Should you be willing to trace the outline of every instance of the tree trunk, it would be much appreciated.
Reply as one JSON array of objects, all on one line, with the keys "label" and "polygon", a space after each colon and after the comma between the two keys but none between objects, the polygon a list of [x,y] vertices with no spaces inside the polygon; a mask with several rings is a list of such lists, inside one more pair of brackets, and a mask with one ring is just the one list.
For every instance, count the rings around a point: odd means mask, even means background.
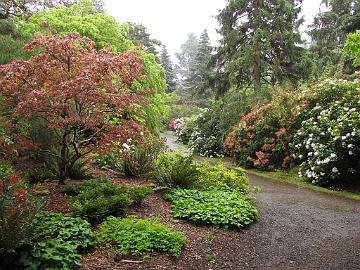
[{"label": "tree trunk", "polygon": [[262,0],[254,0],[254,39],[253,43],[254,47],[253,72],[253,80],[254,92],[259,92],[261,89],[261,53],[260,40],[256,33],[258,28],[259,30],[261,26],[261,17],[260,10],[262,6]]},{"label": "tree trunk", "polygon": [[65,183],[65,181],[68,175],[69,154],[69,151],[67,142],[68,138],[68,132],[66,129],[65,131],[62,138],[62,142],[60,156],[60,160],[58,165],[59,173],[59,183],[60,185],[64,185]]}]

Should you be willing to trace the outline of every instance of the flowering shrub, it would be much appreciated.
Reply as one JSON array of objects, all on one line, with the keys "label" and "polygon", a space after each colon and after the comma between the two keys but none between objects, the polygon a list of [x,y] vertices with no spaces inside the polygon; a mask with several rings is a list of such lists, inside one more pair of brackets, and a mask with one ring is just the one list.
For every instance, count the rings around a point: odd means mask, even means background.
[{"label": "flowering shrub", "polygon": [[235,156],[238,163],[246,167],[254,167],[264,169],[287,168],[291,165],[292,161],[289,145],[292,135],[292,130],[296,129],[297,122],[292,120],[295,119],[304,103],[301,95],[283,93],[277,97],[270,103],[255,107],[247,114],[243,116],[239,124],[233,128],[225,140],[224,147],[228,150],[230,154]]},{"label": "flowering shrub", "polygon": [[349,82],[341,80],[335,81],[329,80],[315,87],[316,93],[311,99],[320,101],[316,106],[304,113],[301,128],[297,131],[291,144],[294,157],[298,162],[301,162],[299,175],[304,177],[316,185],[327,185],[339,179],[357,179],[360,175],[360,164],[359,160],[360,150],[360,96],[359,81]]},{"label": "flowering shrub", "polygon": [[175,129],[177,137],[178,137],[178,141],[183,142],[181,143],[187,144],[190,142],[191,136],[191,135],[196,127],[196,125],[195,121],[198,116],[192,116],[194,117],[187,118],[180,124],[176,126],[177,128]]},{"label": "flowering shrub", "polygon": [[194,117],[189,119],[185,122],[181,122],[177,125],[175,129],[179,140],[183,143],[189,144],[190,149],[198,153],[202,156],[216,157],[223,154],[224,150],[222,144],[223,139],[221,135],[222,133],[219,125],[221,121],[216,109],[203,109],[201,113]]},{"label": "flowering shrub", "polygon": [[181,118],[176,118],[169,121],[168,125],[168,129],[172,131],[175,131],[179,129],[184,124],[185,120],[182,116]]},{"label": "flowering shrub", "polygon": [[[0,255],[10,258],[10,254],[15,254],[19,248],[30,243],[31,239],[30,235],[31,227],[31,222],[37,212],[38,208],[36,202],[31,198],[26,189],[26,187],[19,177],[14,172],[11,167],[4,165],[0,165]],[[0,268],[2,266],[0,262]]]},{"label": "flowering shrub", "polygon": [[176,118],[169,121],[168,125],[168,129],[172,131],[175,131],[180,130],[185,123],[185,119],[182,117],[180,118]]}]

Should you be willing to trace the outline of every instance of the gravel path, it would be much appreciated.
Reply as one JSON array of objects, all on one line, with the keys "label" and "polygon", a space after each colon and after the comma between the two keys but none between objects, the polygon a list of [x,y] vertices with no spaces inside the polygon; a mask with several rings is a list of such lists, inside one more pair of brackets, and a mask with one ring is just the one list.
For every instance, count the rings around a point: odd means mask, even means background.
[{"label": "gravel path", "polygon": [[[212,244],[215,261],[206,267],[194,264],[192,268],[181,268],[181,261],[178,269],[332,269],[336,270],[349,269],[360,269],[360,202],[328,194],[249,174],[250,185],[261,187],[261,192],[256,194],[257,202],[261,212],[260,220],[241,233],[232,231],[218,230]],[[179,149],[174,136],[164,135],[171,149]]]}]

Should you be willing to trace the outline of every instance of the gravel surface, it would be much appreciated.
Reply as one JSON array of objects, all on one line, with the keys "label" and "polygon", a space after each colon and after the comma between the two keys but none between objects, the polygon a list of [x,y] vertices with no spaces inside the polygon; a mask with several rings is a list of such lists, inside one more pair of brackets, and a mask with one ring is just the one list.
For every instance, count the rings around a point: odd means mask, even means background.
[{"label": "gravel surface", "polygon": [[[174,229],[184,232],[187,236],[188,242],[179,260],[163,255],[154,255],[152,259],[138,262],[141,258],[128,258],[112,256],[101,250],[97,250],[84,256],[82,269],[192,269],[196,270],[209,269],[330,269],[338,270],[344,269],[360,269],[360,202],[349,200],[271,180],[256,176],[249,175],[251,185],[261,186],[262,191],[256,194],[258,207],[262,210],[258,222],[241,231],[237,230],[228,230],[196,225],[182,220],[174,220],[170,214],[170,204],[161,199],[161,194],[154,194],[145,199],[141,207],[132,210],[131,213],[143,218],[156,217]],[[130,259],[130,262],[123,262],[124,259]]]},{"label": "gravel surface", "polygon": [[[151,198],[145,203],[154,205],[148,214],[160,215],[165,223],[172,223],[173,227],[182,230],[188,235],[189,243],[179,261],[173,262],[160,256],[142,265],[132,265],[121,269],[335,269],[360,269],[360,202],[300,187],[249,174],[250,184],[261,188],[261,192],[256,194],[257,202],[261,212],[260,220],[241,232],[233,230],[214,229],[201,227],[179,221],[173,221],[169,215],[168,206],[156,206],[160,201]],[[180,150],[175,137],[168,134],[164,134],[171,150]]]},{"label": "gravel surface", "polygon": [[[140,206],[129,210],[130,213],[142,218],[156,217],[162,222],[177,230],[184,232],[188,238],[188,242],[179,259],[159,254],[153,254],[152,258],[146,261],[141,258],[118,257],[105,250],[97,249],[83,255],[81,269],[86,270],[115,269],[124,269],[131,270],[140,269],[147,270],[156,269],[179,270],[256,269],[262,270],[271,269],[303,269],[309,270],[313,269],[342,270],[360,269],[360,201],[352,200],[249,174],[250,185],[260,187],[261,191],[255,194],[257,204],[261,212],[259,220],[242,231],[221,229],[207,226],[200,226],[181,220],[176,220],[171,217],[170,204],[162,199],[160,193],[155,193],[147,197]],[[69,212],[68,199],[50,185],[45,187],[50,190],[51,203],[47,207],[56,211]],[[105,172],[94,168],[93,175],[98,176],[105,176],[120,184],[138,185],[149,184],[145,179],[128,179],[119,177],[110,172]],[[183,151],[185,147],[177,145],[175,137],[167,134],[165,136],[171,149]]]}]

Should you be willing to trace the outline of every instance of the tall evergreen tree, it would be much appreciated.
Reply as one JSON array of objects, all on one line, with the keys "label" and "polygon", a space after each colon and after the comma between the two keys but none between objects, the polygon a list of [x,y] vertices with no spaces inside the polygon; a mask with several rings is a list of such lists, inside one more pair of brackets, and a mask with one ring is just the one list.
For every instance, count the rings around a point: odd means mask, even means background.
[{"label": "tall evergreen tree", "polygon": [[209,57],[210,57],[212,49],[212,47],[210,44],[210,39],[206,28],[201,35],[199,41],[198,46],[198,50],[196,58],[196,61],[198,65],[202,63],[207,62]]},{"label": "tall evergreen tree", "polygon": [[171,59],[170,60],[170,56],[165,45],[162,45],[162,49],[160,53],[160,61],[165,70],[166,74],[166,81],[168,86],[166,90],[169,94],[169,92],[173,92],[176,88],[176,77]]},{"label": "tall evergreen tree", "polygon": [[302,42],[298,31],[298,27],[303,21],[298,19],[301,8],[301,4],[302,0],[228,0],[227,4],[217,17],[221,27],[218,31],[222,37],[213,62],[217,69],[217,74],[213,81],[220,95],[231,88],[245,88],[249,87],[253,88],[255,92],[260,91],[262,84],[269,84],[282,83],[289,80],[294,81],[298,79],[296,64],[300,57],[302,49],[296,46]]},{"label": "tall evergreen tree", "polygon": [[310,49],[313,55],[314,60],[316,64],[314,69],[319,75],[331,67],[334,68],[338,63],[341,60],[342,50],[348,33],[360,28],[360,2],[357,0],[323,0],[322,3],[326,8],[325,12],[321,12],[316,15],[308,33],[311,38],[311,45]]},{"label": "tall evergreen tree", "polygon": [[0,65],[8,63],[15,59],[25,59],[31,55],[23,50],[22,51],[23,46],[28,42],[30,38],[20,34],[15,24],[10,20],[0,19]]},{"label": "tall evergreen tree", "polygon": [[209,66],[209,62],[212,55],[212,47],[210,43],[210,39],[206,28],[201,35],[199,41],[198,47],[198,51],[196,57],[196,68],[195,77],[192,81],[193,87],[193,91],[196,97],[203,97],[207,98],[209,95],[209,87],[208,80],[213,74],[213,69]]},{"label": "tall evergreen tree", "polygon": [[193,33],[189,33],[187,39],[185,43],[181,45],[181,52],[176,54],[177,59],[179,64],[178,69],[178,73],[180,74],[183,87],[188,88],[189,88],[188,84],[196,75],[197,58],[198,52],[198,47],[199,41],[195,34]]},{"label": "tall evergreen tree", "polygon": [[133,41],[135,45],[140,46],[144,46],[147,50],[148,51],[156,55],[157,53],[156,47],[160,46],[161,42],[160,41],[155,39],[151,39],[146,27],[141,24],[134,23],[130,22],[128,22],[129,28],[128,38]]}]

